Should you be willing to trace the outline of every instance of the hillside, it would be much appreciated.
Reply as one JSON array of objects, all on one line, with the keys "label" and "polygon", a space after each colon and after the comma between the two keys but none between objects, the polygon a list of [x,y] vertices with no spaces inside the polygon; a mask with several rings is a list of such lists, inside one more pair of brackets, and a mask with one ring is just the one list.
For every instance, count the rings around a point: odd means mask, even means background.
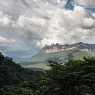
[{"label": "hillside", "polygon": [[70,59],[71,56],[73,59],[81,59],[85,56],[95,56],[94,53],[95,48],[95,44],[90,44],[79,42],[80,43],[69,44],[63,45],[57,44],[53,44],[48,46],[48,45],[42,48],[40,52],[34,56],[32,58],[32,63],[36,64],[39,63],[47,63],[47,60],[53,58],[58,58],[56,59],[60,58],[60,59],[63,63],[69,59]]},{"label": "hillside", "polygon": [[34,79],[40,77],[43,73],[45,71],[43,71],[39,69],[35,69],[37,70],[33,69],[26,69],[22,67],[18,64],[15,63],[12,58],[4,56],[2,55],[4,54],[0,53],[0,89],[1,87],[10,86],[14,86],[21,82],[28,81],[34,81]]},{"label": "hillside", "polygon": [[64,45],[56,43],[56,44],[47,45],[42,48],[39,53],[32,57],[32,62],[31,62],[28,64],[24,64],[22,65],[26,68],[38,68],[49,69],[48,64],[48,60],[51,59],[55,59],[59,61],[59,59],[61,63],[64,63],[71,59],[81,59],[85,56],[95,56],[95,44],[91,44],[80,42],[78,43],[68,44],[64,44]]},{"label": "hillside", "polygon": [[74,59],[75,57],[75,59],[78,58],[82,58],[84,56],[90,56],[90,54],[88,52],[74,49],[72,50],[68,50],[60,52],[50,53],[41,53],[41,52],[38,54],[32,57],[32,62],[35,63],[47,63],[47,61],[50,57],[51,58],[57,57],[63,60],[63,62],[69,59],[69,56],[72,55]]}]

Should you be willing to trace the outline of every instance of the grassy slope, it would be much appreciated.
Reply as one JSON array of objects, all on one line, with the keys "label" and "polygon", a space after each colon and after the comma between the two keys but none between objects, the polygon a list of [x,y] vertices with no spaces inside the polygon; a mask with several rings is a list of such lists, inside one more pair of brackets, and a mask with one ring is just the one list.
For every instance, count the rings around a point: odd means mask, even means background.
[{"label": "grassy slope", "polygon": [[47,53],[41,52],[33,57],[32,59],[32,63],[29,64],[24,67],[31,68],[38,68],[49,69],[48,65],[47,62],[48,64],[47,60],[53,57],[57,57],[61,59],[62,61],[63,59],[63,63],[65,59],[66,61],[66,59],[68,55],[68,54],[72,53],[73,54],[73,58],[76,59],[81,59],[85,56],[92,56],[87,53],[89,52],[78,50],[74,50],[76,49],[72,50],[69,50],[61,52],[53,53]]},{"label": "grassy slope", "polygon": [[74,56],[74,59],[80,59],[84,57],[82,56],[91,56],[91,55],[87,53],[89,52],[78,50],[72,49],[74,50],[67,50],[62,52],[52,53],[41,53],[41,52],[32,58],[32,62],[35,63],[47,63],[47,60],[53,57],[57,57],[63,59],[61,60],[65,60],[70,53]]}]

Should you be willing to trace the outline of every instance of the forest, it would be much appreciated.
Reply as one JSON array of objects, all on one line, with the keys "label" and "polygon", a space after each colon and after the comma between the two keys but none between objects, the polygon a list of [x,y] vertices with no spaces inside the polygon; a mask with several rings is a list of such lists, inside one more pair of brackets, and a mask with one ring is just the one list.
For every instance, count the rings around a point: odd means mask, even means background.
[{"label": "forest", "polygon": [[79,60],[75,60],[71,59],[67,62],[63,64],[59,62],[56,60],[52,59],[48,60],[49,66],[52,68],[49,70],[36,70],[36,71],[31,69],[27,69],[20,66],[20,65],[13,61],[13,59],[9,57],[4,56],[1,52],[0,54],[0,95],[95,95],[95,58],[93,57],[84,57],[83,59]]}]

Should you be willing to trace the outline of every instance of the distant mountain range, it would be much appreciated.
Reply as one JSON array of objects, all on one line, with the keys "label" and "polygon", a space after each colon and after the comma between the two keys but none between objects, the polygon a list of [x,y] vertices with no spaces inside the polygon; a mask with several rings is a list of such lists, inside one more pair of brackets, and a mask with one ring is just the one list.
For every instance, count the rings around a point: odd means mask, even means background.
[{"label": "distant mountain range", "polygon": [[43,47],[43,50],[47,53],[57,52],[69,50],[74,49],[76,49],[74,48],[86,51],[95,52],[95,44],[91,44],[80,42],[78,43],[70,44],[66,44],[64,45],[56,43],[57,44],[45,45],[47,46]]},{"label": "distant mountain range", "polygon": [[47,45],[43,47],[39,53],[32,57],[32,62],[35,63],[46,63],[47,60],[51,58],[57,57],[63,60],[64,61],[68,59],[68,56],[72,55],[74,59],[79,59],[84,57],[82,56],[95,56],[95,44],[91,44],[80,42],[79,43],[69,44],[61,45],[63,44],[57,44],[59,43],[55,44]]}]

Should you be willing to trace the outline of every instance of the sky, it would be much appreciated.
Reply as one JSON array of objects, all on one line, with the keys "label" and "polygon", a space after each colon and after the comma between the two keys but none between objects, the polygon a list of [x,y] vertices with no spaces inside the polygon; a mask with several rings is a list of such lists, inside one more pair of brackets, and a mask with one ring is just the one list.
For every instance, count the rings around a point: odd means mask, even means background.
[{"label": "sky", "polygon": [[4,54],[14,58],[16,60],[30,59],[33,55],[37,53],[43,46],[47,44],[58,43],[66,44],[80,42],[80,41],[90,43],[95,43],[95,12],[94,14],[95,8],[95,0],[75,0],[69,4],[69,6],[73,5],[74,7],[71,11],[71,7],[69,7],[66,9],[65,5],[67,4],[67,0],[0,0],[0,51],[4,53]]}]

